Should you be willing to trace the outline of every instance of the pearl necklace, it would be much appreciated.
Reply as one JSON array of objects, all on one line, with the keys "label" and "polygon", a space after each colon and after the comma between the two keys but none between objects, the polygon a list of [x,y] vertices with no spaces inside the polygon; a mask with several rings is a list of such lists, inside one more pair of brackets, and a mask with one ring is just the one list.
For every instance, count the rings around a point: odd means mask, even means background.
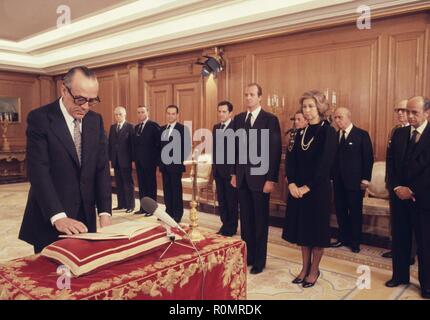
[{"label": "pearl necklace", "polygon": [[[304,142],[306,133],[309,126],[307,126],[304,130],[302,136],[301,143],[301,147],[303,151],[307,151],[314,140],[315,134],[306,145]],[[324,121],[321,122],[321,128],[324,124]]]}]

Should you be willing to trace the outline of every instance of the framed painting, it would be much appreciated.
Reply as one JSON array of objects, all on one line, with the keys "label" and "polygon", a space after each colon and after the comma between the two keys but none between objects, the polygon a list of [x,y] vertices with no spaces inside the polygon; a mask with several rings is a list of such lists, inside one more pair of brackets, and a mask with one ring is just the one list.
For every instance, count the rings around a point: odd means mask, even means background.
[{"label": "framed painting", "polygon": [[0,96],[0,122],[8,121],[11,123],[20,123],[21,121],[21,99],[18,97],[4,97]]}]

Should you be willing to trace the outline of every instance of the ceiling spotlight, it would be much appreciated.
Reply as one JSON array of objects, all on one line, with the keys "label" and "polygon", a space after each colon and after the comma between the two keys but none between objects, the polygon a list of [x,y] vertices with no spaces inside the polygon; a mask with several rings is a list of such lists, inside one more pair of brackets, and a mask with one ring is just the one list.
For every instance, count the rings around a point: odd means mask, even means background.
[{"label": "ceiling spotlight", "polygon": [[223,70],[224,66],[224,61],[221,55],[216,54],[212,56],[206,56],[208,55],[202,56],[207,59],[203,62],[199,61],[195,63],[201,65],[202,65],[202,69],[201,74],[203,77],[208,76],[211,74],[215,75]]}]

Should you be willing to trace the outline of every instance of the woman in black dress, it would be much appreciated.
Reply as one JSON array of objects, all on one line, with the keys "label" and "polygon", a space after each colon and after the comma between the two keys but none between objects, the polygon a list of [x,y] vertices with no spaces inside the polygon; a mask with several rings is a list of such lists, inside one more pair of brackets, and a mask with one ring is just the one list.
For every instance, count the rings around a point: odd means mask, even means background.
[{"label": "woman in black dress", "polygon": [[325,113],[328,108],[327,98],[319,91],[313,90],[303,94],[300,100],[301,108],[309,124],[306,128],[299,131],[295,138],[294,145],[286,160],[286,174],[289,192],[287,203],[285,224],[282,237],[286,240],[301,246],[303,263],[302,270],[293,283],[301,283],[304,288],[312,287],[320,276],[319,265],[325,248],[330,246],[330,228],[329,223],[330,219],[331,193],[330,170],[333,162],[337,144],[335,130],[325,118]]}]

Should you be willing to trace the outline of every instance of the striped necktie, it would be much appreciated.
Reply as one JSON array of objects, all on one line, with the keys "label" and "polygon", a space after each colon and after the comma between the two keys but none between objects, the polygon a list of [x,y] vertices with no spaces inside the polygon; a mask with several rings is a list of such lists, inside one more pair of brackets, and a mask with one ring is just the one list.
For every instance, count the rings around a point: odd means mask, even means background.
[{"label": "striped necktie", "polygon": [[75,119],[73,122],[74,124],[74,129],[73,138],[75,146],[76,151],[78,156],[79,162],[81,165],[81,139],[80,124],[80,120]]}]

